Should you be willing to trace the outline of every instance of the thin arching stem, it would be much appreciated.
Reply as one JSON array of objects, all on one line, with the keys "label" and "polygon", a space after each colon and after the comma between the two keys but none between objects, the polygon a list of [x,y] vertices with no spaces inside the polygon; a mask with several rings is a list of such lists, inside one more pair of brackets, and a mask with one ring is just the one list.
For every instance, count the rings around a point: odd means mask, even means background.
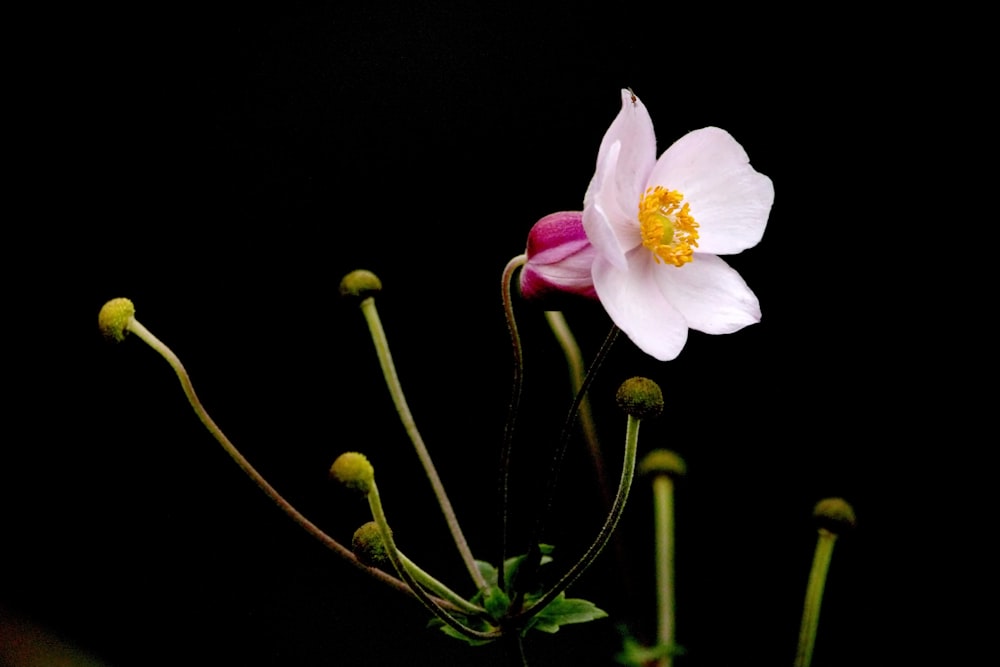
[{"label": "thin arching stem", "polygon": [[369,567],[360,562],[352,552],[327,534],[303,515],[282,496],[248,461],[222,431],[210,416],[195,393],[190,377],[178,357],[143,325],[133,318],[128,322],[127,329],[149,345],[169,363],[178,377],[185,395],[201,422],[237,464],[261,489],[282,510],[307,532],[341,557],[369,575],[402,592],[415,597],[415,593],[402,581],[391,575],[376,568]]},{"label": "thin arching stem", "polygon": [[511,339],[514,367],[511,393],[501,450],[500,475],[499,487],[500,491],[501,533],[501,553],[498,570],[498,581],[501,589],[505,588],[505,572],[504,564],[507,558],[509,483],[510,460],[515,423],[521,395],[523,378],[523,364],[522,349],[514,315],[511,293],[511,282],[515,271],[526,263],[527,259],[526,255],[522,254],[511,259],[506,266],[502,275],[501,288],[503,305],[507,324]]},{"label": "thin arching stem", "polygon": [[456,610],[469,615],[486,615],[486,610],[482,607],[466,600],[449,588],[439,580],[428,573],[401,552],[398,552],[400,562],[410,573],[418,584],[430,593],[453,604]]},{"label": "thin arching stem", "polygon": [[413,590],[417,597],[425,606],[428,610],[444,623],[463,635],[472,639],[489,641],[497,639],[503,635],[501,631],[482,632],[471,629],[456,619],[421,587],[414,575],[406,566],[401,558],[383,509],[376,483],[372,480],[367,496],[374,520],[377,524],[389,558],[397,573]]},{"label": "thin arching stem", "polygon": [[375,305],[374,298],[370,297],[363,300],[360,304],[372,337],[387,386],[402,423],[414,447],[442,511],[449,529],[469,573],[478,589],[486,588],[488,584],[479,569],[462,531],[456,515],[425,444],[418,430],[405,398],[392,358],[385,333]]},{"label": "thin arching stem", "polygon": [[[579,393],[585,379],[585,368],[580,348],[562,312],[558,311],[546,311],[545,315],[551,329],[562,349],[567,362],[573,395]],[[580,400],[579,411],[579,419],[582,433],[586,441],[599,487],[604,498],[606,508],[611,506],[611,494],[607,481],[590,403],[588,396],[584,395]]]},{"label": "thin arching stem", "polygon": [[624,511],[634,477],[638,437],[640,420],[629,414],[627,424],[625,450],[618,491],[609,514],[595,539],[580,559],[563,575],[557,583],[529,608],[525,610],[515,617],[518,621],[541,611],[574,583],[590,566],[608,543]]},{"label": "thin arching stem", "polygon": [[[522,569],[526,576],[526,581],[532,582],[540,566],[542,556],[540,546],[548,517],[553,504],[563,460],[577,417],[579,408],[605,358],[606,358],[620,330],[613,325],[585,377],[564,422],[558,443],[553,454],[553,459],[545,494],[525,560],[525,565]],[[512,604],[516,609],[523,601],[525,591],[519,586]]]}]

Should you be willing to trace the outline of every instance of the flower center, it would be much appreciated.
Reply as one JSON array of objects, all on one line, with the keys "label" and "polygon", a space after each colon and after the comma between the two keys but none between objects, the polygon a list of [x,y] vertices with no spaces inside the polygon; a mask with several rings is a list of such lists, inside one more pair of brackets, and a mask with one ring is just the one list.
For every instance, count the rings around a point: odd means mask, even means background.
[{"label": "flower center", "polygon": [[643,245],[652,252],[657,263],[663,261],[679,267],[693,260],[693,248],[698,246],[698,224],[689,212],[689,204],[684,202],[682,193],[657,186],[647,189],[639,204],[639,218]]}]

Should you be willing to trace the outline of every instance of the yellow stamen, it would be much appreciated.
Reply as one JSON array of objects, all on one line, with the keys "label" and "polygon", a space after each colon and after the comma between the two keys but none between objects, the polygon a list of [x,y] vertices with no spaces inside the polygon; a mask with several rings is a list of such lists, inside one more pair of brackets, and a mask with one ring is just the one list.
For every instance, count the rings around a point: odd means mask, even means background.
[{"label": "yellow stamen", "polygon": [[690,214],[688,203],[684,202],[682,193],[659,186],[648,188],[639,204],[639,218],[643,245],[652,252],[657,263],[663,261],[679,267],[693,260],[693,248],[698,246],[698,224]]}]

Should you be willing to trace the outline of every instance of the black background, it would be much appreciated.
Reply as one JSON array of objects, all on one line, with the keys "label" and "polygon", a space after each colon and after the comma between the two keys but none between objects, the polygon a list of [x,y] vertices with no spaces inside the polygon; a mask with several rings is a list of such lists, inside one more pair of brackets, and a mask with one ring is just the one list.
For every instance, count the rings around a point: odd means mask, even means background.
[{"label": "black background", "polygon": [[[137,317],[181,356],[212,416],[267,478],[309,517],[343,542],[366,516],[364,503],[332,486],[325,471],[342,450],[363,450],[373,462],[397,538],[409,556],[462,591],[467,584],[427,484],[389,402],[361,314],[336,296],[340,278],[355,267],[373,269],[386,285],[378,303],[409,402],[478,556],[494,561],[498,552],[497,465],[512,370],[499,293],[501,269],[523,246],[532,222],[551,211],[580,209],[601,137],[620,107],[619,89],[630,86],[649,108],[662,149],[687,131],[711,124],[728,129],[775,184],[777,198],[761,245],[730,260],[761,299],[763,321],[729,337],[692,336],[677,361],[655,363],[621,338],[594,386],[593,398],[612,475],[616,474],[624,427],[612,393],[631,374],[658,380],[668,397],[665,417],[643,425],[640,447],[669,446],[686,457],[690,474],[678,485],[678,636],[690,667],[746,662],[791,663],[815,533],[809,514],[817,499],[838,494],[855,504],[860,526],[836,546],[814,665],[897,663],[933,650],[942,610],[930,602],[958,573],[938,557],[959,522],[944,523],[937,493],[960,472],[942,462],[964,421],[943,405],[934,324],[950,317],[927,297],[938,260],[933,215],[907,207],[933,198],[919,163],[946,145],[926,89],[920,39],[892,50],[876,46],[887,29],[833,13],[810,16],[632,8],[625,3],[584,12],[568,4],[525,10],[443,2],[399,8],[287,3],[278,7],[94,8],[45,17],[25,54],[27,75],[17,128],[26,145],[14,189],[31,202],[18,221],[27,235],[4,246],[10,395],[2,456],[4,548],[0,603],[114,665],[509,664],[500,648],[468,648],[425,628],[426,614],[416,603],[365,578],[295,526],[241,474],[193,416],[167,364],[136,339],[108,346],[96,331],[96,313],[107,299],[126,295],[137,304]],[[614,618],[530,639],[530,664],[610,665],[620,645],[616,620],[648,640],[654,631],[649,489],[640,480],[619,533],[627,553],[625,568],[608,552],[571,592],[599,603]],[[562,359],[537,309],[518,303],[527,364],[525,394],[515,453],[516,517],[524,518],[569,402]],[[558,567],[585,547],[603,516],[580,446],[570,452],[551,531]],[[611,322],[596,305],[567,313],[587,357],[595,353]]]}]

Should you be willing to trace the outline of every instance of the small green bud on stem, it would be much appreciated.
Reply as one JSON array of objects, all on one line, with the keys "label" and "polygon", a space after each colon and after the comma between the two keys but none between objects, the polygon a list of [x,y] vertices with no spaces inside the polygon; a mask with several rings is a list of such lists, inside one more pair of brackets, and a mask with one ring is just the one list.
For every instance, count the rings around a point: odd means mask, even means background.
[{"label": "small green bud on stem", "polygon": [[360,301],[373,296],[381,291],[382,287],[380,279],[372,272],[365,270],[356,270],[347,274],[342,280],[339,287],[340,293],[343,297],[351,298]]},{"label": "small green bud on stem", "polygon": [[662,412],[664,405],[663,394],[658,384],[650,379],[642,377],[634,377],[625,381],[619,388],[616,395],[618,406],[629,415],[638,419],[642,419],[659,416]]},{"label": "small green bud on stem", "polygon": [[98,319],[99,329],[107,340],[115,342],[122,342],[128,333],[128,326],[135,314],[134,304],[128,298],[116,298],[109,301],[101,308]]},{"label": "small green bud on stem", "polygon": [[371,490],[374,480],[374,471],[373,467],[364,455],[356,452],[347,452],[339,456],[331,466],[330,475],[335,479],[349,488],[357,490],[367,495]]},{"label": "small green bud on stem", "polygon": [[820,500],[815,507],[813,514],[821,528],[835,534],[842,534],[854,528],[856,524],[856,517],[852,506],[841,498],[835,497]]},{"label": "small green bud on stem", "polygon": [[835,544],[839,534],[854,527],[856,519],[853,507],[841,498],[827,498],[818,502],[813,513],[819,524],[817,544],[808,582],[803,610],[798,649],[794,667],[810,667],[816,639],[824,590]]},{"label": "small green bud on stem", "polygon": [[377,523],[371,520],[359,527],[355,532],[352,538],[352,551],[361,562],[370,567],[380,567],[392,564]]},{"label": "small green bud on stem", "polygon": [[642,475],[668,475],[675,478],[684,476],[686,472],[686,465],[683,459],[674,452],[666,449],[657,449],[649,452],[642,460],[639,465],[639,473]]}]

